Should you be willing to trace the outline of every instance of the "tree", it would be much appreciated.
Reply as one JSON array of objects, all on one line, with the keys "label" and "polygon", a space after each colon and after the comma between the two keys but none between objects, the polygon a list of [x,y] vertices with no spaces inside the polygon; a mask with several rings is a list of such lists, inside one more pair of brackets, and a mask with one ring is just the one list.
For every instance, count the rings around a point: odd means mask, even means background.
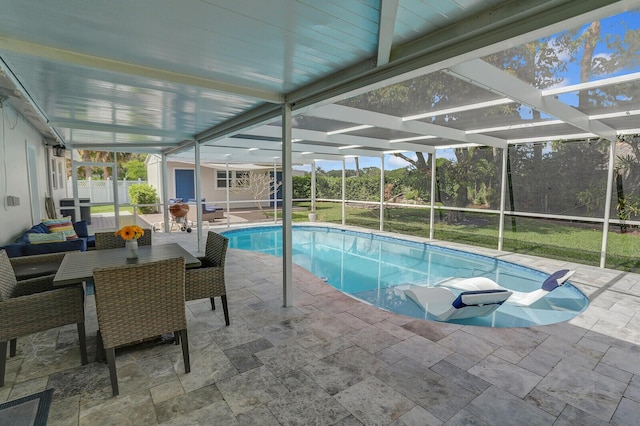
[{"label": "tree", "polygon": [[240,178],[236,178],[230,190],[233,192],[248,192],[252,197],[257,208],[264,214],[264,210],[261,202],[271,196],[275,197],[279,188],[283,183],[276,181],[275,177],[265,172],[257,172],[252,170],[243,174]]},{"label": "tree", "polygon": [[135,180],[139,179],[146,180],[147,178],[147,172],[146,165],[143,161],[137,160],[132,160],[123,164],[124,174],[125,172],[125,178],[131,180]]}]

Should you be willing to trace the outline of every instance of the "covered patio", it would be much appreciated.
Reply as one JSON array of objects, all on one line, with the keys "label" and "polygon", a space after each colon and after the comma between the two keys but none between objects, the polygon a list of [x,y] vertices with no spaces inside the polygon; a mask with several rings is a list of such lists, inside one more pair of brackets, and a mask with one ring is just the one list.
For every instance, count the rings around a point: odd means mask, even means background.
[{"label": "covered patio", "polygon": [[[640,226],[640,131],[635,120],[640,113],[637,0],[440,1],[419,0],[231,2],[58,2],[4,1],[0,27],[0,104],[2,116],[1,215],[0,244],[8,243],[46,215],[46,200],[66,197],[67,173],[76,185],[80,168],[103,167],[118,173],[118,152],[155,154],[161,205],[175,196],[176,178],[167,171],[168,161],[194,164],[194,199],[203,199],[201,163],[224,165],[214,187],[229,199],[230,165],[258,163],[282,172],[283,259],[231,249],[227,267],[231,325],[225,328],[220,310],[211,312],[204,301],[187,303],[193,371],[184,375],[178,347],[151,347],[118,356],[121,396],[112,399],[105,365],[96,362],[80,367],[76,336],[68,326],[19,339],[18,357],[9,360],[5,386],[0,389],[0,402],[55,387],[49,424],[346,424],[635,424],[640,408],[640,275],[607,268],[613,233],[628,257],[637,258],[636,236],[619,231]],[[332,162],[342,169],[342,199],[341,227],[348,228],[345,166],[358,159],[379,170],[379,198],[351,201],[379,205],[379,226],[368,231],[385,234],[384,208],[393,204],[385,192],[392,163],[421,173],[424,218],[429,224],[429,238],[402,236],[500,258],[548,272],[567,267],[577,271],[572,280],[589,298],[591,306],[571,322],[534,328],[492,329],[439,323],[388,313],[346,296],[292,263],[293,167],[305,167],[313,176],[311,211],[323,194],[316,194],[315,173],[320,162]],[[588,244],[598,266],[531,256],[504,249],[509,233],[516,235],[516,221],[532,219],[545,223],[585,224],[599,232]],[[454,216],[467,213],[495,219],[491,248],[464,246],[438,239],[437,211]],[[474,193],[483,205],[456,200],[461,191],[440,194],[447,165],[450,173],[484,174],[487,184]],[[156,233],[154,244],[175,240],[195,254],[203,251],[206,234],[198,207],[195,233]],[[106,159],[90,162],[70,154],[79,150],[105,151]],[[97,326],[92,296],[87,296],[88,336],[94,336]],[[122,204],[114,191],[114,227],[120,226]],[[74,187],[76,218],[83,205]],[[166,209],[158,222],[170,223]]]},{"label": "covered patio", "polygon": [[[74,325],[19,339],[18,356],[8,362],[7,383],[0,391],[0,400],[13,399],[55,387],[49,418],[49,425],[132,424],[284,424],[421,424],[602,424],[631,425],[637,422],[640,364],[638,322],[640,315],[640,275],[490,250],[480,252],[548,272],[567,267],[577,271],[571,281],[590,297],[591,306],[569,323],[529,328],[490,328],[445,324],[398,315],[372,307],[342,294],[300,267],[294,266],[294,304],[282,308],[281,289],[282,269],[279,261],[271,256],[231,249],[227,266],[231,326],[225,327],[221,309],[212,312],[207,301],[187,302],[188,322],[193,371],[185,375],[179,346],[166,344],[118,354],[120,396],[113,398],[106,364],[93,362],[81,367]],[[93,296],[87,296],[89,357],[95,357],[95,307]],[[183,233],[158,234],[154,244],[175,241],[197,253],[196,240]],[[448,243],[436,244],[478,252],[477,248]]]}]

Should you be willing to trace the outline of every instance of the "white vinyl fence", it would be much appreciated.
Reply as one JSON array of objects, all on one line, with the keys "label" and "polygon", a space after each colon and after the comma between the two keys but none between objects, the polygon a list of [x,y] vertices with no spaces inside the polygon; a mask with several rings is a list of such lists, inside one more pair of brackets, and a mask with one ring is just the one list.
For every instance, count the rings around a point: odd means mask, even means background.
[{"label": "white vinyl fence", "polygon": [[[78,194],[79,198],[89,198],[91,203],[98,203],[113,202],[113,186],[114,182],[110,177],[105,180],[100,180],[90,179],[77,181],[78,187]],[[118,199],[120,204],[130,203],[128,190],[131,185],[136,184],[148,183],[139,179],[130,181],[125,179],[116,181],[118,190]],[[73,186],[72,179],[69,177],[66,188],[68,198],[73,198]]]}]

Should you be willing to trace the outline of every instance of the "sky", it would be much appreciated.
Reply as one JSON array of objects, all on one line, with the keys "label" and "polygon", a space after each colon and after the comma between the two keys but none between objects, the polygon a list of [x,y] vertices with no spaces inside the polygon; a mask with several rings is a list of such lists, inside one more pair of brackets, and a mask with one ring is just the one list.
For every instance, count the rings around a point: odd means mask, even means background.
[{"label": "sky", "polygon": [[[640,12],[629,12],[600,20],[602,38],[607,34],[613,34],[622,36],[627,29],[640,29]],[[570,63],[566,72],[561,73],[563,80],[557,86],[565,86],[580,83],[580,65],[578,60]],[[385,155],[385,171],[408,166],[407,162],[393,155]],[[360,157],[359,162],[360,168],[371,167],[380,167],[380,158]],[[315,164],[325,170],[334,170],[342,168],[342,161],[319,161]],[[598,43],[594,52],[594,58],[601,56],[605,57],[610,55],[610,51],[603,39]],[[625,69],[611,75],[593,75],[591,80],[596,80],[640,71],[640,65],[636,65],[634,69]],[[577,93],[559,94],[559,100],[573,106],[577,106]],[[453,150],[441,150],[437,152],[438,157],[454,159]],[[351,158],[346,158],[346,169],[355,169],[355,161]],[[531,114],[529,108],[523,108],[520,115],[524,118],[529,118]],[[293,167],[298,170],[310,171],[310,165]],[[582,34],[590,24],[584,24],[577,34]],[[405,153],[405,155],[412,158],[416,158],[415,153]]]}]

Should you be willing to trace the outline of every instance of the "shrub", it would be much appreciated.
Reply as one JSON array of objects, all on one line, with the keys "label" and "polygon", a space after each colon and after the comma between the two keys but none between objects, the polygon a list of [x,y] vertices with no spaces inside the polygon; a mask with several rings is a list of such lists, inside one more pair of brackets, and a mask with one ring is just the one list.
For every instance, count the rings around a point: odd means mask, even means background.
[{"label": "shrub", "polygon": [[[158,203],[158,198],[157,194],[156,189],[151,186],[147,184],[132,184],[128,190],[130,199],[132,204],[154,204]],[[140,213],[146,214],[151,213],[157,213],[158,211],[157,206],[143,206],[139,208]]]}]

